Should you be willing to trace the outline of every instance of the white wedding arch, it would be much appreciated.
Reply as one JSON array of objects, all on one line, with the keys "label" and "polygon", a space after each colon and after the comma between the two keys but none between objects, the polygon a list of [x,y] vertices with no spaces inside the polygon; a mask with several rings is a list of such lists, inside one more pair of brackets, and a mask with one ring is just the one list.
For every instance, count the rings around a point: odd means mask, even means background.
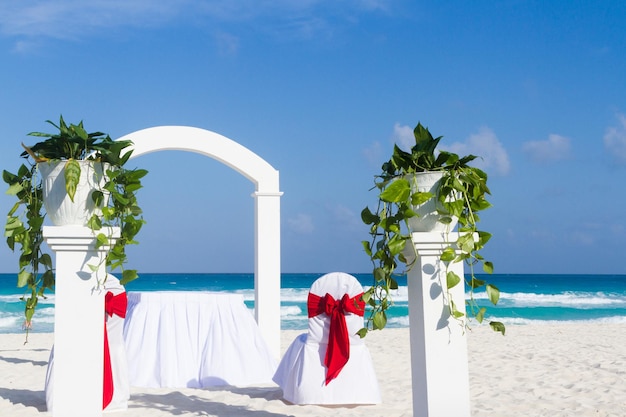
[{"label": "white wedding arch", "polygon": [[153,152],[172,150],[193,152],[213,158],[240,173],[255,185],[255,191],[252,195],[255,199],[255,268],[254,272],[255,300],[255,317],[262,334],[277,359],[280,355],[280,205],[279,172],[263,159],[245,147],[230,139],[217,133],[199,128],[184,126],[159,126],[136,131],[116,140],[129,140],[133,142],[133,150],[132,159]]}]

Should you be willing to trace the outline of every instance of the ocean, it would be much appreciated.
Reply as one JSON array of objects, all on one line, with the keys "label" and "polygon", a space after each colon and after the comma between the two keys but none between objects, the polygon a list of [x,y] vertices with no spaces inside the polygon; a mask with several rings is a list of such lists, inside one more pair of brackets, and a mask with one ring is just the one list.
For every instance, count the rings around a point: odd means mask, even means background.
[{"label": "ocean", "polygon": [[[498,306],[490,306],[484,293],[474,294],[479,303],[488,307],[487,320],[498,320],[508,324],[548,324],[554,322],[626,323],[626,275],[553,275],[531,274],[496,274],[483,277],[501,289],[501,298]],[[127,285],[127,291],[203,291],[242,293],[247,306],[252,310],[254,303],[254,278],[252,273],[197,274],[143,273],[139,279]],[[305,329],[307,325],[306,301],[309,287],[321,274],[312,273],[302,274],[284,273],[281,277],[281,328],[286,329]],[[23,294],[15,286],[16,274],[0,274],[0,333],[20,333],[23,320],[23,302],[18,299]],[[398,279],[399,288],[393,297],[394,304],[388,312],[388,327],[408,327],[408,299],[406,277]],[[49,294],[46,300],[40,300],[33,322],[33,332],[52,332],[54,320],[54,294]],[[354,274],[365,287],[371,285],[371,274]]]}]

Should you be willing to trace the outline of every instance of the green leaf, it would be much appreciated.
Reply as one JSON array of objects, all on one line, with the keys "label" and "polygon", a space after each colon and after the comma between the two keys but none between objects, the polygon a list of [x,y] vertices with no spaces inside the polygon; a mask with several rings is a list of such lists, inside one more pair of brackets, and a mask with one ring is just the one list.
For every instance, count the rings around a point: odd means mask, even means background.
[{"label": "green leaf", "polygon": [[18,274],[17,287],[20,288],[25,287],[28,283],[33,275],[33,274],[25,270],[21,270]]},{"label": "green leaf", "polygon": [[379,216],[378,216],[374,214],[370,211],[369,207],[366,207],[362,210],[361,214],[361,218],[364,224],[374,224],[379,222]]},{"label": "green leaf", "polygon": [[96,207],[101,207],[104,203],[104,194],[99,190],[94,190],[92,193],[91,197]]},{"label": "green leaf", "polygon": [[128,269],[123,271],[121,280],[120,281],[121,284],[124,285],[138,278],[138,275],[136,270],[130,270]]},{"label": "green leaf", "polygon": [[[148,174],[148,171],[144,169],[133,169],[135,170],[128,171],[129,175],[133,182],[138,180],[142,178]],[[129,146],[131,144],[130,142],[125,146]]]},{"label": "green leaf", "polygon": [[481,307],[475,317],[478,322],[481,323],[483,322],[486,309],[485,307]]},{"label": "green leaf", "polygon": [[17,181],[18,181],[18,177],[14,174],[10,173],[9,171],[3,170],[3,178],[4,182],[8,184],[12,184]]},{"label": "green leaf", "polygon": [[387,320],[386,315],[384,311],[379,311],[374,314],[373,321],[373,327],[375,330],[378,329],[383,329],[386,325]]},{"label": "green leaf", "polygon": [[366,254],[371,257],[372,253],[370,245],[370,242],[365,240],[361,242],[363,247]]},{"label": "green leaf", "polygon": [[[37,299],[36,297],[34,297],[29,298],[25,308],[25,319],[27,323],[30,323],[32,320],[37,302],[36,303]],[[35,300],[32,303],[31,300]]]},{"label": "green leaf", "polygon": [[383,268],[378,267],[374,269],[373,274],[374,277],[376,282],[384,282],[386,279],[387,274],[385,272]]},{"label": "green leaf", "polygon": [[80,164],[74,159],[69,159],[65,165],[64,169],[64,173],[66,189],[67,193],[70,198],[72,202],[74,202],[74,198],[77,187],[80,179],[80,175],[81,171]]},{"label": "green leaf", "polygon": [[392,290],[397,290],[398,288],[398,284],[396,280],[391,277],[389,279],[389,288]]},{"label": "green leaf", "polygon": [[495,305],[499,302],[500,292],[498,288],[491,284],[487,284],[486,286],[486,290],[489,300]]},{"label": "green leaf", "polygon": [[492,274],[494,269],[492,263],[488,261],[485,261],[483,264],[483,270],[487,273]]},{"label": "green leaf", "polygon": [[468,234],[461,234],[457,240],[457,246],[458,244],[460,250],[467,253],[471,252],[474,248],[474,241],[473,237],[471,233],[466,233]]},{"label": "green leaf", "polygon": [[381,192],[379,198],[383,201],[391,203],[395,203],[408,200],[411,190],[409,181],[403,178],[398,178],[387,186],[384,191]]},{"label": "green leaf", "polygon": [[441,255],[440,258],[443,262],[449,262],[455,259],[456,255],[454,249],[449,246],[443,250]]},{"label": "green leaf", "polygon": [[486,282],[483,280],[478,279],[474,277],[472,277],[472,279],[470,281],[470,288],[473,289],[479,288],[485,285]]},{"label": "green leaf", "polygon": [[21,192],[24,188],[21,183],[17,182],[19,183],[14,183],[10,185],[6,192],[7,195],[16,195]]},{"label": "green leaf", "polygon": [[102,223],[100,217],[95,214],[88,220],[87,226],[93,230],[93,231],[100,230],[102,227]]},{"label": "green leaf", "polygon": [[6,221],[5,227],[5,231],[11,231],[11,230],[23,228],[23,224],[19,218],[17,217],[8,217]]},{"label": "green leaf", "polygon": [[52,261],[51,257],[48,253],[43,253],[39,259],[39,262],[43,265],[50,269],[52,269]]},{"label": "green leaf", "polygon": [[52,270],[47,270],[42,276],[42,283],[43,281],[42,288],[42,295],[43,293],[43,289],[47,288],[51,290],[54,288],[55,284],[55,278],[54,274]]},{"label": "green leaf", "polygon": [[102,246],[105,246],[109,244],[109,240],[107,236],[103,233],[99,233],[96,237],[96,248],[98,248]]},{"label": "green leaf", "polygon": [[500,322],[493,321],[489,323],[491,328],[495,331],[497,331],[501,333],[503,335],[505,335],[505,326],[504,324]]},{"label": "green leaf", "polygon": [[446,280],[447,288],[450,289],[454,287],[461,282],[461,278],[454,272],[453,271],[449,271],[446,275]]},{"label": "green leaf", "polygon": [[411,199],[411,204],[415,206],[418,206],[425,203],[435,196],[432,193],[428,192],[417,192],[412,194]]},{"label": "green leaf", "polygon": [[142,185],[139,183],[130,183],[125,186],[126,193],[127,192],[133,192],[138,190],[142,188]]},{"label": "green leaf", "polygon": [[450,308],[451,314],[454,318],[458,319],[464,316],[465,314],[458,310],[455,303],[451,299],[450,304]]},{"label": "green leaf", "polygon": [[399,254],[404,250],[407,240],[403,237],[399,235],[394,235],[388,242],[388,244],[389,250],[392,256],[395,256]]}]

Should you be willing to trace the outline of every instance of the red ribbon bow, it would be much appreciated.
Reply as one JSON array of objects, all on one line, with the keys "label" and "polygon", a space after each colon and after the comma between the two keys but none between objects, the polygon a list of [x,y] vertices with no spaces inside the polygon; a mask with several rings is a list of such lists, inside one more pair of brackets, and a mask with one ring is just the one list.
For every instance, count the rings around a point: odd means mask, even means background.
[{"label": "red ribbon bow", "polygon": [[345,316],[348,313],[353,313],[363,317],[365,304],[362,298],[363,292],[351,298],[345,293],[340,300],[336,300],[328,293],[323,297],[310,293],[308,294],[308,318],[314,317],[323,313],[330,317],[329,341],[325,355],[324,364],[327,368],[326,381],[326,386],[332,379],[336,378],[349,359],[350,353],[350,347],[348,331]]},{"label": "red ribbon bow", "polygon": [[105,313],[104,340],[104,370],[103,393],[103,410],[109,405],[112,400],[114,390],[112,370],[106,322],[106,314],[111,318],[114,314],[120,317],[125,318],[127,306],[127,296],[125,292],[120,293],[116,295],[109,291],[105,296]]}]

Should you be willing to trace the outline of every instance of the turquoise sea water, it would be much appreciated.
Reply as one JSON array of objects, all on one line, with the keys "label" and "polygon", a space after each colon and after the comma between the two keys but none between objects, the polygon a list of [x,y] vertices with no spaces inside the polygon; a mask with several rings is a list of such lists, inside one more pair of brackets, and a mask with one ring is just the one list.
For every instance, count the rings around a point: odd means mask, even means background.
[{"label": "turquoise sea water", "polygon": [[[496,319],[508,324],[547,323],[554,321],[621,322],[626,323],[626,275],[552,275],[497,274],[486,277],[502,291],[499,306],[488,308],[488,319]],[[139,279],[128,285],[127,291],[210,291],[243,293],[247,305],[252,309],[254,302],[254,279],[252,273],[234,274],[157,274],[143,273]],[[321,274],[286,274],[281,276],[281,324],[283,329],[306,329],[306,301],[309,287]],[[21,291],[15,287],[16,274],[0,274],[0,333],[20,332],[23,319],[23,304],[19,299]],[[408,299],[406,278],[400,278],[400,288],[394,296],[394,305],[388,313],[388,327],[408,327]],[[49,332],[53,331],[54,311],[54,293],[45,300],[40,300],[33,324],[34,332]],[[371,284],[371,274],[354,274],[365,287]],[[479,293],[475,296],[481,304],[488,305],[485,293]]]}]

